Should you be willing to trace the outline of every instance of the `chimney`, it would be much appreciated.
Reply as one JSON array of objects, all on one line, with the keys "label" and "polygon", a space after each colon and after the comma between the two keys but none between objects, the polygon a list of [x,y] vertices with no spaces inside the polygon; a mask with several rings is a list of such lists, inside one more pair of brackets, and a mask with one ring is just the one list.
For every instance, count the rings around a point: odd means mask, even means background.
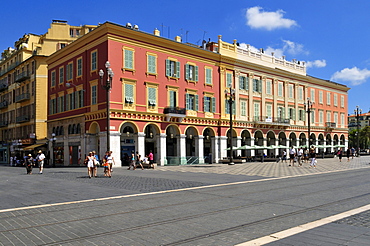
[{"label": "chimney", "polygon": [[181,42],[181,37],[180,36],[176,36],[175,39],[176,42]]},{"label": "chimney", "polygon": [[160,31],[156,28],[154,31],[154,35],[156,36],[160,36]]}]

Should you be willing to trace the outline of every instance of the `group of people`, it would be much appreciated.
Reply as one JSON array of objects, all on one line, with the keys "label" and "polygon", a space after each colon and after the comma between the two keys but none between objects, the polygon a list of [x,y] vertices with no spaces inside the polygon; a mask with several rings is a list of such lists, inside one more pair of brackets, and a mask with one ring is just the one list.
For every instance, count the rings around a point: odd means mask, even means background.
[{"label": "group of people", "polygon": [[26,167],[27,174],[32,174],[33,168],[34,167],[37,165],[39,168],[39,174],[42,174],[43,172],[43,168],[45,159],[45,155],[43,154],[41,150],[39,150],[37,155],[34,159],[31,153],[27,155],[24,159],[23,165]]},{"label": "group of people", "polygon": [[104,176],[106,176],[110,178],[112,177],[113,167],[115,163],[114,159],[112,155],[112,151],[107,151],[104,156],[102,160],[100,161],[98,156],[95,151],[90,151],[84,162],[86,164],[88,171],[88,176],[89,178],[93,177],[97,177],[97,174],[98,166],[101,165],[104,167]]},{"label": "group of people", "polygon": [[[316,168],[317,161],[315,148],[313,145],[310,149],[306,148],[298,148],[297,150],[292,146],[289,150],[289,166],[294,166],[296,162],[301,167],[303,162],[309,162],[310,160],[310,167]],[[287,152],[283,149],[281,160],[286,163],[287,161]],[[278,161],[279,163],[280,159],[280,157]]]},{"label": "group of people", "polygon": [[144,169],[143,164],[149,164],[149,167],[154,168],[154,156],[151,150],[150,153],[143,158],[141,158],[141,155],[136,150],[136,155],[134,151],[131,152],[131,157],[130,157],[128,170],[132,169],[130,168],[132,167],[134,171],[138,165],[139,166],[140,166],[142,170]]},{"label": "group of people", "polygon": [[338,157],[341,163],[344,154],[346,154],[347,160],[347,162],[349,162],[351,157],[352,157],[352,160],[356,155],[356,151],[354,147],[350,147],[345,151],[344,152],[342,148],[340,148],[336,154]]}]

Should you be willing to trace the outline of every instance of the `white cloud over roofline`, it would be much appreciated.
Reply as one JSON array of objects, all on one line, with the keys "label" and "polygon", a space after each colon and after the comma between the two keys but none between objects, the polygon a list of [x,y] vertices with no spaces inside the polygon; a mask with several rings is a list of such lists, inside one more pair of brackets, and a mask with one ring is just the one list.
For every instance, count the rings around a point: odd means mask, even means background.
[{"label": "white cloud over roofline", "polygon": [[285,12],[282,10],[278,10],[275,12],[271,12],[263,11],[262,7],[257,6],[255,7],[247,8],[246,13],[247,25],[252,28],[255,29],[265,29],[269,31],[276,29],[285,28],[290,28],[297,25],[296,21],[289,19],[283,18],[283,16]]},{"label": "white cloud over roofline", "polygon": [[306,63],[306,67],[308,68],[312,68],[314,67],[319,68],[326,67],[326,60],[316,60],[312,61],[307,61]]},{"label": "white cloud over roofline", "polygon": [[362,69],[362,70],[356,67],[352,67],[354,68],[345,68],[340,71],[335,72],[332,76],[330,80],[337,81],[350,82],[351,85],[359,85],[364,83],[369,77],[370,79],[370,71],[367,69]]}]

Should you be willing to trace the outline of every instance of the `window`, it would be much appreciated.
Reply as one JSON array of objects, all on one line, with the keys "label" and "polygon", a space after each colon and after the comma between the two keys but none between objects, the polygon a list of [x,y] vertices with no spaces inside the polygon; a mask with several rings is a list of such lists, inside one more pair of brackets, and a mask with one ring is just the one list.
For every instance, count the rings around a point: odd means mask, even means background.
[{"label": "window", "polygon": [[204,112],[210,112],[215,113],[216,103],[216,99],[215,97],[205,96],[204,97]]},{"label": "window", "polygon": [[311,123],[315,123],[315,112],[313,109],[311,112],[311,116],[310,117]]},{"label": "window", "polygon": [[125,103],[130,104],[132,104],[134,101],[134,85],[132,84],[125,84]]},{"label": "window", "polygon": [[167,77],[180,78],[180,62],[179,62],[172,60],[166,59],[166,75]]},{"label": "window", "polygon": [[97,86],[95,85],[94,84],[91,88],[91,104],[93,105],[97,104]]},{"label": "window", "polygon": [[322,124],[323,124],[323,112],[321,109],[319,112],[319,123]]},{"label": "window", "polygon": [[91,71],[93,71],[97,70],[97,51],[93,51],[91,54]]},{"label": "window", "polygon": [[157,103],[157,94],[156,96],[157,92],[157,88],[152,87],[148,87],[148,106],[155,107]]},{"label": "window", "polygon": [[248,78],[245,76],[239,76],[239,89],[244,90],[248,90]]},{"label": "window", "polygon": [[259,79],[253,79],[253,91],[255,92],[262,93],[262,81]]},{"label": "window", "polygon": [[53,88],[56,84],[56,75],[55,71],[52,71],[51,74],[51,85]]},{"label": "window", "polygon": [[267,81],[266,84],[266,94],[271,95],[272,95],[272,81]]},{"label": "window", "polygon": [[341,122],[342,128],[344,126],[345,122],[344,114],[342,112],[341,115]]},{"label": "window", "polygon": [[197,95],[186,93],[186,109],[189,110],[198,111],[198,95]]},{"label": "window", "polygon": [[63,112],[64,112],[65,108],[64,110],[64,96],[60,96],[59,98],[58,96],[58,100],[57,102],[58,106],[57,111],[58,113]]},{"label": "window", "polygon": [[211,85],[213,84],[212,77],[212,70],[211,68],[207,68],[205,69],[205,73],[206,79],[205,77],[205,82],[207,85]]},{"label": "window", "polygon": [[69,63],[67,66],[67,72],[66,70],[67,76],[66,74],[67,81],[72,80],[73,78],[73,63]]},{"label": "window", "polygon": [[336,108],[338,105],[337,99],[338,100],[337,94],[334,94],[334,102],[333,103]]},{"label": "window", "polygon": [[327,105],[330,105],[331,103],[331,93],[329,92],[327,92]]},{"label": "window", "polygon": [[305,110],[300,109],[299,112],[299,121],[305,121],[305,112],[306,114]]},{"label": "window", "polygon": [[278,82],[278,95],[279,97],[283,97],[283,82]]},{"label": "window", "polygon": [[[226,114],[230,114],[230,107],[229,100],[227,99],[225,99],[225,112]],[[236,112],[235,107],[235,100],[232,104],[232,111],[234,112],[232,112],[235,116],[235,110]]]},{"label": "window", "polygon": [[311,89],[310,94],[310,98],[311,102],[315,102],[315,90],[313,89]]},{"label": "window", "polygon": [[191,81],[196,81],[197,83],[198,79],[198,66],[190,65],[191,64],[186,64],[185,68],[186,72],[186,80]]},{"label": "window", "polygon": [[331,112],[327,112],[326,118],[326,122],[331,122]]},{"label": "window", "polygon": [[227,73],[226,76],[226,87],[228,88],[232,87],[232,74],[231,73]]},{"label": "window", "polygon": [[278,112],[278,118],[281,119],[285,119],[285,107],[281,106],[278,106],[277,111],[278,109],[277,114]]},{"label": "window", "polygon": [[246,101],[241,101],[241,116],[246,116]]},{"label": "window", "polygon": [[342,94],[341,99],[341,107],[344,108],[344,96]]},{"label": "window", "polygon": [[78,58],[80,59],[77,59],[77,77],[83,76],[82,75],[82,58]]},{"label": "window", "polygon": [[334,116],[333,122],[338,123],[338,113],[336,112],[335,111],[333,116]]},{"label": "window", "polygon": [[169,92],[169,106],[172,107],[177,107],[177,91],[171,90]]},{"label": "window", "polygon": [[49,114],[55,114],[56,112],[56,99],[54,98],[50,100],[49,103]]},{"label": "window", "polygon": [[124,49],[124,69],[133,70],[134,68],[134,51],[129,49]]},{"label": "window", "polygon": [[260,104],[259,102],[255,102],[254,105],[254,119],[257,121],[261,120],[260,119]]},{"label": "window", "polygon": [[289,108],[288,111],[289,116],[288,114],[288,116],[290,120],[295,120],[295,109],[293,108]]},{"label": "window", "polygon": [[288,89],[288,96],[289,98],[293,98],[294,93],[293,92],[293,85],[291,84],[289,84]]},{"label": "window", "polygon": [[64,67],[60,67],[59,70],[59,84],[65,83],[64,82]]},{"label": "window", "polygon": [[268,117],[272,117],[272,105],[270,104],[266,104],[266,116]]},{"label": "window", "polygon": [[84,106],[84,90],[80,90],[75,92],[76,108],[80,108]]},{"label": "window", "polygon": [[323,104],[323,92],[321,91],[319,91],[319,103],[322,104]]},{"label": "window", "polygon": [[157,67],[156,65],[157,61],[157,57],[154,55],[152,55],[148,54],[147,57],[147,72],[150,74],[157,74]]},{"label": "window", "polygon": [[304,87],[300,86],[298,88],[298,100],[303,100],[303,88]]}]

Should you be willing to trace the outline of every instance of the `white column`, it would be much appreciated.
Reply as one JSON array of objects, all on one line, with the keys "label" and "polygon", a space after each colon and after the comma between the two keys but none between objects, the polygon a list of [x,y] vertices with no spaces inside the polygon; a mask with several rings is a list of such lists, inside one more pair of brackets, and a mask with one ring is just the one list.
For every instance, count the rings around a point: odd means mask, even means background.
[{"label": "white column", "polygon": [[137,134],[137,138],[136,151],[138,151],[139,155],[141,155],[142,159],[145,155],[145,133],[143,132],[138,132]]},{"label": "white column", "polygon": [[[255,146],[255,138],[253,137],[251,137],[251,145],[252,147]],[[252,157],[255,156],[255,151],[253,148],[251,151],[251,155]]]},{"label": "white column", "polygon": [[187,164],[186,157],[186,135],[184,134],[180,134],[179,137],[178,152],[176,153],[179,153],[180,159],[180,164]]},{"label": "white column", "polygon": [[225,136],[219,136],[219,152],[220,156],[219,159],[225,157],[227,157],[227,137]]},{"label": "white column", "polygon": [[[279,150],[280,149],[275,149],[275,156],[276,156],[280,155]],[[279,139],[277,139],[279,138],[275,139],[275,144],[276,146],[279,145]]]},{"label": "white column", "polygon": [[217,136],[213,137],[211,137],[212,150],[211,154],[212,152],[212,162],[217,163],[219,163],[219,158],[220,154],[219,149],[219,137]]},{"label": "white column", "polygon": [[[242,139],[240,136],[237,136],[236,141],[236,145],[237,149],[239,147],[241,147]],[[236,156],[241,156],[241,150],[237,150],[236,152]]]},{"label": "white column", "polygon": [[158,156],[159,154],[157,161],[158,159],[158,165],[163,166],[166,164],[167,164],[166,155],[166,139],[167,135],[164,133],[160,133],[157,144],[159,147]]},{"label": "white column", "polygon": [[110,149],[112,152],[112,157],[114,158],[114,162],[115,162],[113,166],[116,167],[120,167],[122,166],[121,157],[121,149],[120,136],[121,136],[120,132],[114,131],[110,131]]},{"label": "white column", "polygon": [[195,137],[195,153],[199,160],[199,164],[204,164],[204,136],[202,135],[200,135]]}]

